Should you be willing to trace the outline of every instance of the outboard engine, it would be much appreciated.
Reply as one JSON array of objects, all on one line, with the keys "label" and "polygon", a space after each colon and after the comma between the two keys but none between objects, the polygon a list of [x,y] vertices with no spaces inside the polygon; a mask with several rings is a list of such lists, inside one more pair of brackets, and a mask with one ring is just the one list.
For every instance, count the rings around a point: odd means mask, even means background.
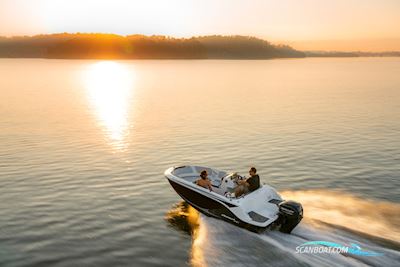
[{"label": "outboard engine", "polygon": [[291,233],[291,232],[303,218],[303,209],[301,204],[297,202],[289,200],[279,203],[279,215],[280,227],[280,231],[284,233]]}]

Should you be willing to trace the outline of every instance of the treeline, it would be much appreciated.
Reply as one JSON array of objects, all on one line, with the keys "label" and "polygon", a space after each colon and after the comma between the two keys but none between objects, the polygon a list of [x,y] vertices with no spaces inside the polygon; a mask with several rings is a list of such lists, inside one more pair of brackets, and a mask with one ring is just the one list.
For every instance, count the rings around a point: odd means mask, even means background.
[{"label": "treeline", "polygon": [[329,51],[307,51],[303,53],[305,53],[306,57],[399,57],[400,55],[400,51],[396,51],[378,52],[363,52],[359,51],[351,52]]},{"label": "treeline", "polygon": [[186,38],[175,38],[163,36],[155,36],[135,35],[123,36],[111,34],[65,34],[40,35],[29,37],[0,37],[0,57],[15,58],[47,58],[70,59],[256,59],[289,58],[305,57],[304,53],[285,45],[274,45],[264,40],[253,37],[243,36],[218,36],[220,35]]}]

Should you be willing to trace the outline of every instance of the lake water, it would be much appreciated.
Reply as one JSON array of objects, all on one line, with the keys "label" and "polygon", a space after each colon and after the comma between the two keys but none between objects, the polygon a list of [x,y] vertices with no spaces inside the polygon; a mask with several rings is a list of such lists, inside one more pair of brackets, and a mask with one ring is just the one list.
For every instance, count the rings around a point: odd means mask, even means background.
[{"label": "lake water", "polygon": [[[305,266],[400,266],[400,58],[376,58],[316,59],[238,61],[234,60],[116,61],[19,59],[0,59],[0,266]],[[262,181],[276,187],[284,197],[303,203],[306,217],[290,236],[275,231],[257,235],[224,222],[201,215],[184,205],[163,176],[164,170],[171,166],[182,164],[204,165],[245,174],[250,166],[256,166]],[[357,243],[365,250],[385,253],[379,257],[297,254],[294,247],[311,240],[325,240],[344,244]],[[194,234],[187,234],[189,226]]]}]

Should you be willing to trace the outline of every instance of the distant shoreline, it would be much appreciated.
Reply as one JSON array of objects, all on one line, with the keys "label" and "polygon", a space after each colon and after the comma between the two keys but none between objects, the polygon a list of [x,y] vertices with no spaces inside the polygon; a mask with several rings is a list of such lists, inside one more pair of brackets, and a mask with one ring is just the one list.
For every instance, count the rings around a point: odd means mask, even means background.
[{"label": "distant shoreline", "polygon": [[358,58],[396,58],[400,57],[400,56],[340,56],[309,56],[298,58],[251,58],[247,59],[245,58],[54,58],[32,57],[0,57],[0,61],[2,59],[13,59],[20,60],[27,59],[50,60],[69,60],[73,61],[84,60],[92,60],[97,61],[102,60],[106,61],[110,60],[115,61],[148,61],[152,60],[165,61],[217,61],[219,60],[224,61],[257,61],[286,60],[311,59],[326,58],[324,59],[330,58],[335,59]]},{"label": "distant shoreline", "polygon": [[257,60],[289,58],[324,57],[400,57],[400,51],[374,52],[346,52],[324,51],[300,51],[286,45],[275,45],[265,40],[249,36],[223,36],[217,35],[186,38],[176,38],[165,36],[157,36],[133,35],[123,36],[112,34],[78,33],[74,34],[62,33],[56,34],[15,37],[0,37],[0,58],[31,58],[54,59],[107,59],[120,60],[141,59],[174,60],[178,59],[189,60],[215,60],[219,59],[234,60]]}]

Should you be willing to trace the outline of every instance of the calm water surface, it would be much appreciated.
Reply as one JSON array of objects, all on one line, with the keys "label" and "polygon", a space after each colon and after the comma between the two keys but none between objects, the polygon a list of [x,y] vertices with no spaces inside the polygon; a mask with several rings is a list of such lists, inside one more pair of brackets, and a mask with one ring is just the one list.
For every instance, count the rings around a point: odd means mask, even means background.
[{"label": "calm water surface", "polygon": [[[223,61],[121,61],[0,59],[0,266],[310,266],[399,266],[400,257],[400,58],[353,58],[349,59],[315,59],[240,61],[231,60]],[[263,182],[271,184],[287,197],[303,203],[306,217],[291,236],[275,232],[257,235],[217,220],[200,215],[182,203],[163,176],[164,169],[177,164],[199,164],[246,174],[249,166],[256,166]],[[295,247],[309,240],[326,240],[345,244],[358,243],[363,249],[385,253],[380,257],[345,257],[341,255],[300,255],[295,253]],[[186,233],[188,227],[192,229],[192,236]]]}]

